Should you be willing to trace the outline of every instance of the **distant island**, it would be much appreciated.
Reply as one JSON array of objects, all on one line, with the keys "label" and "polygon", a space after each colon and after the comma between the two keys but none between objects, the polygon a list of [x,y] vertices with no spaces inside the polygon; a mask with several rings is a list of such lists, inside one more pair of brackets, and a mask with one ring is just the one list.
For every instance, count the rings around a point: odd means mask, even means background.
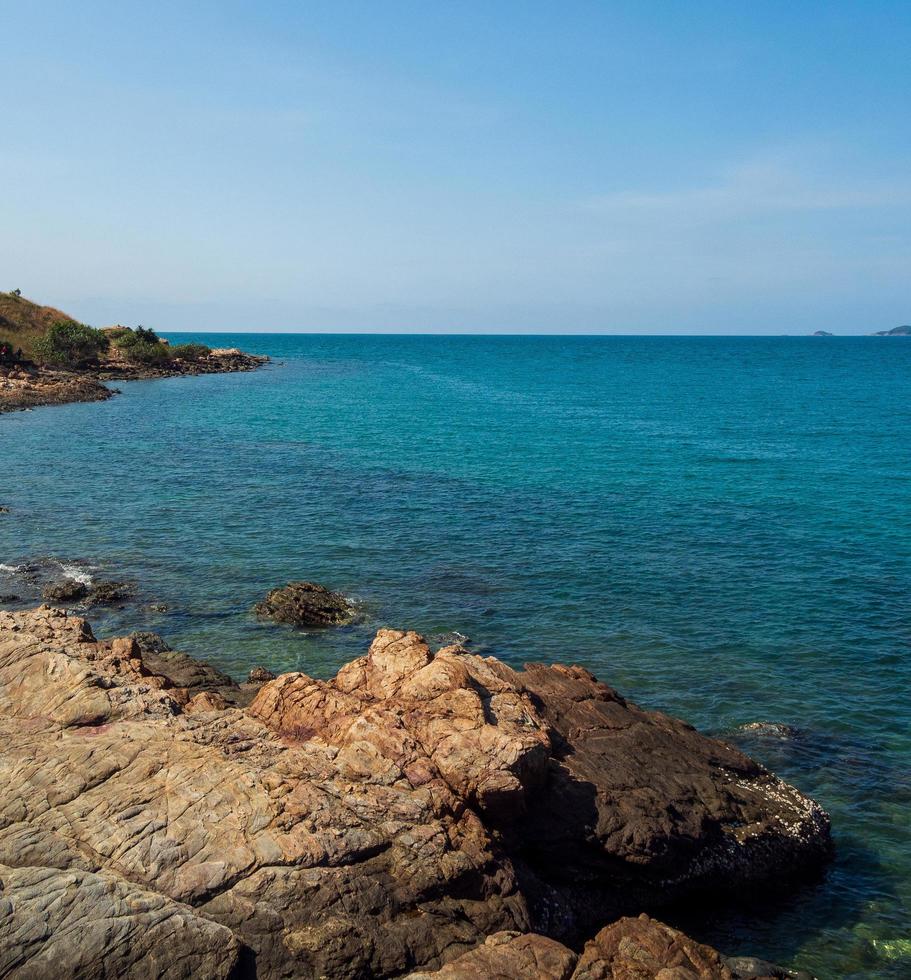
[{"label": "distant island", "polygon": [[44,405],[81,401],[99,401],[110,397],[117,392],[102,382],[112,380],[124,380],[253,370],[269,358],[244,353],[236,349],[212,349],[203,344],[191,343],[172,346],[152,329],[139,326],[134,329],[120,325],[99,329],[88,326],[57,309],[35,303],[23,297],[18,289],[0,295],[0,413]]},{"label": "distant island", "polygon": [[879,331],[870,335],[873,336],[890,336],[895,337],[899,336],[903,337],[907,336],[911,336],[911,325],[901,325],[890,330]]},{"label": "distant island", "polygon": [[813,336],[818,337],[830,337],[834,336],[832,333],[824,330],[818,330],[813,333],[812,337]]}]

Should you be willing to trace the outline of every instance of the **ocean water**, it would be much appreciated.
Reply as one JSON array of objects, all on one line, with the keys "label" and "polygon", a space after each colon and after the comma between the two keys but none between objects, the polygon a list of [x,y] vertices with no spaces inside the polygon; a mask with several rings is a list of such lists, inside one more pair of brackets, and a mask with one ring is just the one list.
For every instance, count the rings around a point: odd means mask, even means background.
[{"label": "ocean water", "polygon": [[[137,580],[141,600],[123,610],[91,612],[97,633],[146,628],[242,677],[254,663],[326,676],[364,650],[377,626],[414,628],[441,644],[458,632],[477,650],[517,664],[529,660],[579,662],[638,703],[676,713],[709,732],[729,737],[824,804],[832,815],[839,857],[825,879],[760,910],[725,908],[685,926],[728,953],[753,953],[827,977],[911,977],[911,464],[911,340],[862,338],[517,338],[373,336],[209,335],[198,339],[269,354],[275,362],[257,373],[121,383],[122,395],[105,403],[54,407],[0,417],[0,500],[12,513],[0,516],[0,564],[13,568],[28,558],[54,555],[83,574]],[[359,622],[347,629],[304,633],[255,621],[249,607],[275,585],[304,577],[343,591],[358,601]],[[786,736],[737,732],[756,720],[792,727]],[[0,592],[13,591],[14,573],[0,574]],[[151,601],[168,604],[166,614],[143,608]]]}]

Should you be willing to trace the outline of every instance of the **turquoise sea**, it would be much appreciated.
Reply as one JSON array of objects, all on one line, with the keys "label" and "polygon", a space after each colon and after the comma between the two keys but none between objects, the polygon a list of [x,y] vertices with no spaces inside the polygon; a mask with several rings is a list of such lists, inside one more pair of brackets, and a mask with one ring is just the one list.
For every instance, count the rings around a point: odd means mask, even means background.
[{"label": "turquoise sea", "polygon": [[[753,953],[827,977],[909,977],[911,964],[911,340],[866,338],[608,338],[261,335],[186,336],[268,354],[276,360],[258,373],[122,383],[122,395],[105,403],[54,407],[0,417],[0,501],[12,511],[0,518],[0,592],[11,591],[17,564],[50,554],[98,577],[137,579],[142,600],[121,611],[91,614],[97,633],[146,628],[242,677],[253,664],[325,675],[363,651],[379,625],[415,628],[442,643],[458,631],[478,650],[512,661],[578,661],[637,702],[676,713],[711,733],[729,737],[824,804],[832,814],[839,856],[825,880],[761,909],[721,909],[686,926],[728,953]],[[361,622],[339,631],[303,633],[256,622],[248,610],[270,587],[298,578],[313,579],[357,598]],[[762,735],[737,731],[756,720],[792,727]],[[150,601],[168,604],[166,614],[142,609]]]}]

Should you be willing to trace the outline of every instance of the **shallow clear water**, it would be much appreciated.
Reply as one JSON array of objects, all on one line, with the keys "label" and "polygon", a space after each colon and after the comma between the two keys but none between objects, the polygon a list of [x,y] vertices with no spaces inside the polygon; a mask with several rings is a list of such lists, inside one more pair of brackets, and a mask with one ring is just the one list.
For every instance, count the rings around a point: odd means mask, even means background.
[{"label": "shallow clear water", "polygon": [[[911,416],[911,341],[865,338],[516,338],[254,335],[198,338],[270,354],[277,362],[257,373],[122,384],[123,395],[105,403],[54,407],[0,418],[0,501],[12,510],[0,518],[0,564],[50,554],[96,566],[95,575],[137,578],[144,599],[168,603],[168,614],[149,613],[141,604],[91,617],[98,633],[148,627],[241,677],[255,663],[325,675],[364,650],[378,625],[415,628],[442,642],[457,630],[477,649],[516,663],[531,659],[580,662],[641,704],[671,711],[716,734],[756,720],[794,725],[793,738],[737,736],[742,746],[822,802],[832,813],[840,856],[825,881],[778,907],[753,914],[731,910],[689,927],[727,952],[749,952],[830,976],[901,977],[911,975],[911,659]],[[254,621],[248,609],[271,587],[299,577],[316,580],[358,598],[363,621],[351,628],[309,635]]]}]

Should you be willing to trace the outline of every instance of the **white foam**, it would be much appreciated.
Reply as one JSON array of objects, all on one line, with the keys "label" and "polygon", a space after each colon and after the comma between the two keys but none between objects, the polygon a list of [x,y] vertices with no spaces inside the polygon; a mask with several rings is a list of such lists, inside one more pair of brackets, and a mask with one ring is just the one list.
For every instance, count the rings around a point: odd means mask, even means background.
[{"label": "white foam", "polygon": [[92,576],[87,569],[78,565],[59,562],[61,569],[66,577],[87,586],[91,585],[93,581]]}]

